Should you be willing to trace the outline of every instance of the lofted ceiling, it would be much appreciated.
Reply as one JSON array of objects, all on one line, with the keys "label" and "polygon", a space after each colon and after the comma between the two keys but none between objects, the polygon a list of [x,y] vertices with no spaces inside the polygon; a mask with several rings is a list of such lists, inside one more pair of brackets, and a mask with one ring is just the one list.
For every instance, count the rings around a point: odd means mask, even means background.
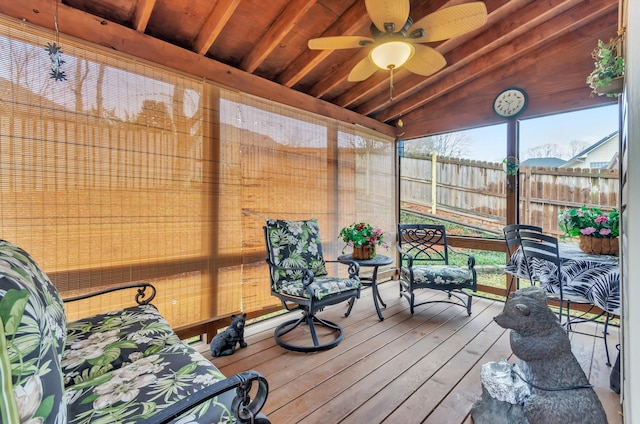
[{"label": "lofted ceiling", "polygon": [[[59,29],[63,33],[253,94],[394,134],[398,118],[403,120],[404,139],[502,122],[492,111],[492,101],[501,90],[516,85],[528,93],[529,105],[522,117],[532,117],[614,103],[616,99],[591,95],[584,81],[594,65],[590,53],[598,39],[608,40],[616,34],[618,27],[618,0],[486,0],[487,23],[474,31],[442,42],[428,44],[444,55],[448,65],[430,77],[416,75],[401,68],[395,72],[393,102],[389,96],[389,72],[380,70],[363,82],[347,82],[348,73],[368,52],[367,48],[323,51],[307,49],[307,41],[312,38],[342,35],[370,36],[370,19],[363,0],[60,0],[57,6]],[[52,29],[55,0],[0,0],[0,14]],[[416,20],[443,7],[465,3],[461,0],[411,0],[410,16]]]}]

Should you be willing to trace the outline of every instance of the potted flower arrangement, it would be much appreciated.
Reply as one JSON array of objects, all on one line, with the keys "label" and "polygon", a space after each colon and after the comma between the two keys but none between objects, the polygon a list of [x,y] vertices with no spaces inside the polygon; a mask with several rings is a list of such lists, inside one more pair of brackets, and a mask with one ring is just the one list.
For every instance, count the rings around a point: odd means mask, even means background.
[{"label": "potted flower arrangement", "polygon": [[598,208],[590,208],[585,206],[571,209],[558,213],[558,224],[561,230],[569,236],[580,236],[579,247],[587,253],[604,254],[616,254],[619,249],[618,239],[619,233],[619,212],[616,210],[606,213]]},{"label": "potted flower arrangement", "polygon": [[384,235],[382,230],[364,222],[354,223],[341,229],[339,234],[339,238],[346,243],[345,247],[348,246],[353,247],[353,257],[356,259],[370,259],[375,257],[375,250],[376,246],[381,246],[387,249],[387,245],[384,241]]},{"label": "potted flower arrangement", "polygon": [[620,45],[624,31],[620,31],[617,37],[610,40],[608,43],[598,40],[597,47],[592,51],[592,56],[595,61],[593,70],[586,80],[587,83],[592,90],[592,94],[603,95],[610,97],[614,97],[619,96],[622,91],[624,74],[624,60],[620,53]]}]

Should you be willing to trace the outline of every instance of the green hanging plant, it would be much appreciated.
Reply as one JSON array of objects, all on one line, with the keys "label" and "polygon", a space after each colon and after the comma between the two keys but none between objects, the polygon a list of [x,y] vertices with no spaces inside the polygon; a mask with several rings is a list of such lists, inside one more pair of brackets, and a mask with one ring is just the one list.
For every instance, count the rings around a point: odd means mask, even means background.
[{"label": "green hanging plant", "polygon": [[[618,97],[622,91],[622,79],[624,75],[624,58],[620,55],[621,45],[624,30],[619,30],[617,37],[611,39],[608,43],[598,40],[597,47],[592,51],[592,56],[594,60],[594,69],[587,78],[586,82],[592,90],[592,94],[603,95],[610,97]],[[616,86],[612,88],[612,83],[620,83]]]}]

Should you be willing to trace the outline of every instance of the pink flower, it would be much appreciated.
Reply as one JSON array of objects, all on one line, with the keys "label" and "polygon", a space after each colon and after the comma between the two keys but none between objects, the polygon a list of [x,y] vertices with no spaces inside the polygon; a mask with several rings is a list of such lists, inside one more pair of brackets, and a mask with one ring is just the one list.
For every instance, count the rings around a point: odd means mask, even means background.
[{"label": "pink flower", "polygon": [[607,228],[602,228],[599,232],[600,235],[606,236],[610,234],[611,233],[611,229]]},{"label": "pink flower", "polygon": [[594,221],[595,221],[596,224],[602,224],[607,222],[608,218],[608,217],[604,215],[599,215],[601,216],[596,217]]},{"label": "pink flower", "polygon": [[596,230],[594,227],[586,227],[588,228],[580,229],[580,233],[584,235],[590,235],[597,231]]}]

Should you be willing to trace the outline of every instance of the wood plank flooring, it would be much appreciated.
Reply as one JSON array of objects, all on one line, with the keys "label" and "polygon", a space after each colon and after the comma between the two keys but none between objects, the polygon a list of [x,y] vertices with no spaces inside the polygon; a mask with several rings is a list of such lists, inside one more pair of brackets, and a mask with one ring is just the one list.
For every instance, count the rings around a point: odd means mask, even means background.
[{"label": "wood plank flooring", "polygon": [[[509,333],[491,320],[502,310],[502,302],[475,297],[470,318],[462,307],[439,303],[420,306],[411,316],[406,300],[399,298],[397,280],[379,284],[381,295],[388,307],[383,309],[384,321],[379,321],[374,308],[370,289],[365,289],[349,317],[344,318],[345,304],[328,308],[318,315],[342,325],[346,338],[336,347],[324,352],[305,354],[290,352],[276,345],[273,338],[274,328],[284,320],[295,318],[300,312],[295,312],[246,326],[245,337],[249,346],[228,357],[211,358],[206,344],[201,344],[198,349],[228,376],[243,370],[256,369],[268,379],[270,391],[264,411],[274,424],[297,423],[427,423],[440,424],[471,423],[470,408],[481,392],[480,371],[481,364],[506,358],[515,363],[509,344]],[[574,352],[603,403],[610,423],[622,423],[619,396],[609,389],[610,367],[605,364],[603,339],[571,333]],[[614,326],[610,330],[609,345],[614,362],[620,329]],[[446,298],[441,292],[421,290],[420,300]],[[581,331],[602,332],[602,325],[580,324]]]}]

